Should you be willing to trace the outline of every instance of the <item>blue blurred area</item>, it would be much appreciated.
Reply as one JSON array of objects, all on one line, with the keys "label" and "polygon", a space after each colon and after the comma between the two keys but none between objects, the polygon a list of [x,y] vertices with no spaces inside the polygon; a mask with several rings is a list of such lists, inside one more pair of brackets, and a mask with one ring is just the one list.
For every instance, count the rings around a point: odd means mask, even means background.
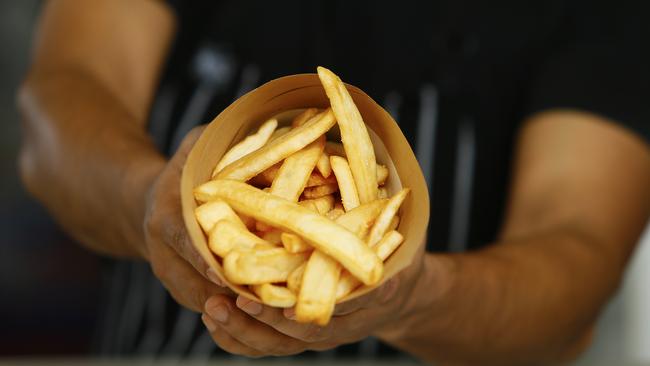
[{"label": "blue blurred area", "polygon": [[98,257],[78,246],[60,230],[48,215],[45,209],[29,197],[20,184],[16,163],[20,142],[20,119],[14,103],[16,90],[27,67],[32,30],[41,2],[34,0],[0,1],[0,94],[0,218],[0,355],[43,354],[74,354],[88,352],[91,347],[101,296],[100,262]]}]

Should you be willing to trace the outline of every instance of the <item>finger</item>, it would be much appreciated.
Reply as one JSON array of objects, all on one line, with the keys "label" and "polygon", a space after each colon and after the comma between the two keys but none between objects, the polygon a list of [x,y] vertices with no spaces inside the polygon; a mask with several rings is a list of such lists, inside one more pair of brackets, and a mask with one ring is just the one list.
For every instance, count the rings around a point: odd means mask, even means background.
[{"label": "finger", "polygon": [[208,330],[212,338],[219,347],[229,353],[239,355],[250,357],[259,357],[263,356],[263,353],[245,345],[234,338],[221,328],[207,315],[203,314],[201,318],[204,324]]},{"label": "finger", "polygon": [[334,311],[334,316],[346,315],[362,309],[384,304],[390,301],[398,292],[400,281],[398,276],[395,276],[387,281],[378,288],[364,295],[337,305]]},{"label": "finger", "polygon": [[208,281],[203,277],[171,248],[161,243],[154,243],[152,247],[150,262],[154,273],[177,302],[189,309],[200,313],[206,300],[211,296],[217,294],[229,293],[231,291],[226,288],[220,287]]},{"label": "finger", "polygon": [[259,351],[266,355],[280,356],[297,354],[306,350],[306,344],[303,342],[281,333],[264,323],[258,321],[248,315],[237,307],[232,299],[222,295],[218,295],[209,298],[205,305],[205,311],[216,324],[234,338],[243,344],[249,347]]},{"label": "finger", "polygon": [[236,300],[236,306],[250,316],[279,332],[294,339],[297,339],[301,341],[311,343],[323,341],[330,338],[331,330],[329,327],[323,327],[310,323],[299,323],[285,316],[283,309],[266,306],[250,300],[242,296],[238,296]]}]

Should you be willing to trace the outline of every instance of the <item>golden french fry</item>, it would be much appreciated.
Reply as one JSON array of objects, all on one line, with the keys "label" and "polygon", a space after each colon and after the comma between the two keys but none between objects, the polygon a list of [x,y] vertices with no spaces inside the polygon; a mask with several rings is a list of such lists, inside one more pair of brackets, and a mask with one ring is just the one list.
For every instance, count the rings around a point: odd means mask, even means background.
[{"label": "golden french fry", "polygon": [[294,293],[284,286],[280,286],[267,283],[268,284],[256,285],[251,286],[254,293],[261,299],[264,304],[275,307],[282,308],[288,308],[293,307],[296,301],[296,297]]},{"label": "golden french fry", "polygon": [[272,229],[274,230],[269,230],[264,232],[261,237],[263,239],[273,245],[280,245],[282,244],[281,240],[281,236],[282,232],[279,230]]},{"label": "golden french fry", "polygon": [[397,215],[395,216],[394,216],[389,225],[387,229],[388,233],[389,232],[393,230],[396,230],[398,226],[400,221],[400,217]]},{"label": "golden french fry", "polygon": [[337,156],[346,157],[346,155],[345,150],[342,144],[337,142],[327,141],[324,150],[327,154]]},{"label": "golden french fry", "polygon": [[295,117],[292,122],[291,126],[295,128],[296,127],[300,126],[319,113],[319,110],[316,108],[308,108]]},{"label": "golden french fry", "polygon": [[331,128],[336,123],[332,109],[328,109],[312,118],[301,126],[295,128],[268,144],[249,154],[227,166],[217,174],[216,179],[231,179],[241,181],[246,181],[273,165],[305,147],[316,140]]},{"label": "golden french fry", "polygon": [[330,176],[332,172],[332,169],[329,158],[330,158],[328,153],[327,155],[327,152],[323,151],[316,165],[316,167],[319,173],[325,178],[331,177]]},{"label": "golden french fry", "polygon": [[[376,254],[384,261],[399,247],[403,240],[403,236],[397,231],[391,230],[380,240],[374,248]],[[358,287],[362,283],[346,271],[342,271],[337,285],[336,296],[337,301],[344,297]]]},{"label": "golden french fry", "polygon": [[348,91],[342,81],[334,73],[327,69],[319,66],[317,70],[320,79],[329,100],[341,132],[341,138],[352,173],[361,203],[366,203],[377,199],[377,173],[374,149],[364,122],[361,115]]},{"label": "golden french fry", "polygon": [[230,221],[243,227],[245,225],[240,218],[227,203],[220,199],[217,199],[198,206],[195,210],[195,215],[200,225],[205,233],[209,233],[217,222],[225,219]]},{"label": "golden french fry", "polygon": [[[194,196],[198,201],[203,202],[217,198],[221,198],[237,211],[253,217],[275,227],[283,229],[296,234],[307,240],[315,248],[334,258],[359,279],[367,285],[371,285],[380,280],[383,270],[383,264],[372,250],[356,236],[346,229],[323,216],[299,205],[260,190],[245,183],[232,180],[212,180],[194,189]],[[301,128],[309,124],[308,122],[297,129]]]},{"label": "golden french fry", "polygon": [[292,271],[287,280],[287,288],[293,292],[294,294],[298,294],[300,290],[300,286],[302,282],[302,277],[306,266],[306,262],[297,267],[294,271]]},{"label": "golden french fry", "polygon": [[278,121],[275,119],[270,119],[261,126],[256,133],[248,136],[243,140],[231,148],[222,158],[215,168],[212,174],[213,178],[216,175],[227,166],[247,155],[259,149],[265,145],[277,127]]},{"label": "golden french fry", "polygon": [[281,127],[276,129],[270,137],[268,141],[267,140],[267,144],[275,140],[281,136],[287,133],[291,130],[291,127],[287,126],[283,127]]},{"label": "golden french fry", "polygon": [[312,199],[320,197],[334,193],[338,191],[338,186],[335,182],[331,184],[327,184],[318,186],[310,187],[305,188],[303,192],[303,197],[307,199]]},{"label": "golden french fry", "polygon": [[343,157],[333,156],[330,159],[332,169],[337,180],[342,202],[346,211],[349,211],[356,207],[360,204],[356,186],[348,163]]},{"label": "golden french fry", "polygon": [[314,248],[297,235],[292,233],[281,233],[281,242],[285,249],[290,253],[301,253],[310,251]]},{"label": "golden french fry", "polygon": [[289,253],[283,248],[279,248],[275,247],[270,249],[252,250],[232,250],[224,257],[223,262],[224,272],[228,280],[236,284],[259,285],[267,283],[285,282],[292,271],[303,263],[308,257],[308,253],[295,254]]},{"label": "golden french fry", "polygon": [[265,223],[260,221],[256,221],[255,224],[255,230],[259,232],[267,232],[273,230],[273,227],[270,226]]},{"label": "golden french fry", "polygon": [[388,190],[384,187],[380,187],[378,191],[378,198],[383,199],[387,198],[389,197]]},{"label": "golden french fry", "polygon": [[316,250],[312,254],[307,262],[302,278],[302,281],[295,309],[296,321],[301,322],[314,322],[319,325],[324,326],[329,322],[335,305],[337,285],[339,279],[341,267],[336,260],[320,251]]},{"label": "golden french fry", "polygon": [[273,247],[270,243],[249,232],[243,225],[236,224],[229,220],[225,219],[217,222],[209,233],[208,240],[208,245],[212,252],[222,257],[226,256],[231,250],[261,248],[269,248]]},{"label": "golden french fry", "polygon": [[323,150],[326,137],[322,136],[303,149],[287,157],[281,166],[271,186],[270,193],[294,202],[297,202]]},{"label": "golden french fry", "polygon": [[333,209],[329,211],[326,215],[330,220],[335,220],[339,217],[345,213],[346,212],[342,209],[340,208],[333,208]]},{"label": "golden french fry", "polygon": [[368,235],[368,239],[367,240],[368,246],[372,248],[384,235],[387,231],[393,218],[397,213],[400,206],[410,191],[410,188],[404,188],[392,197],[390,199],[377,218]]},{"label": "golden french fry", "polygon": [[326,195],[313,199],[308,199],[297,202],[301,205],[309,208],[321,214],[325,214],[332,210],[334,205],[334,195]]},{"label": "golden french fry", "polygon": [[[248,182],[254,186],[263,187],[270,186],[276,177],[281,165],[282,164],[275,164],[254,177]],[[322,176],[319,172],[313,171],[310,175],[305,187],[310,187],[328,184],[336,184],[336,180],[334,176],[330,175],[330,176],[326,178]]]},{"label": "golden french fry", "polygon": [[386,233],[382,239],[378,242],[374,248],[377,255],[384,261],[396,250],[403,241],[403,237],[400,233],[395,230],[391,230]]},{"label": "golden french fry", "polygon": [[346,212],[335,220],[335,222],[341,225],[356,235],[360,238],[364,238],[388,201],[389,200],[377,200],[361,205],[350,211]]},{"label": "golden french fry", "polygon": [[379,186],[384,185],[387,179],[389,173],[387,167],[383,165],[379,164],[377,164],[377,181]]}]

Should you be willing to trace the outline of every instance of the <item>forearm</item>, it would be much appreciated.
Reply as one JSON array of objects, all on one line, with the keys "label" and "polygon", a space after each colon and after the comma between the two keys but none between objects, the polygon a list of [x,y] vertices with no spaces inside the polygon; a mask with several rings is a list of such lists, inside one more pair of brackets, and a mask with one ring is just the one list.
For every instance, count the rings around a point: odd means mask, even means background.
[{"label": "forearm", "polygon": [[454,363],[507,364],[519,364],[537,360],[559,360],[582,337],[596,318],[601,307],[616,288],[623,268],[594,248],[589,239],[572,230],[556,230],[547,233],[496,244],[482,251],[453,255],[427,255],[424,273],[413,294],[401,328],[384,331],[380,336],[395,345],[423,359]]},{"label": "forearm", "polygon": [[113,255],[144,256],[141,245],[143,237],[142,228],[146,191],[165,162],[152,144],[143,127],[144,123],[135,116],[90,74],[74,70],[45,74],[34,72],[28,77],[19,95],[19,105],[23,113],[24,140],[20,158],[21,173],[28,190],[43,203],[69,234],[93,250]]}]

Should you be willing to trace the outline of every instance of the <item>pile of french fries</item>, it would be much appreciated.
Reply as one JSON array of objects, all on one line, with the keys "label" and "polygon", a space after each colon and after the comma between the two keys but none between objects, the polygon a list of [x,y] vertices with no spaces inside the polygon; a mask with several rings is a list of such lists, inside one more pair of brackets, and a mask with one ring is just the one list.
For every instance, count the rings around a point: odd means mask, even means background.
[{"label": "pile of french fries", "polygon": [[[276,119],[267,120],[257,131],[234,146],[224,155],[213,171],[212,180],[193,189],[198,205],[195,212],[196,219],[208,237],[209,248],[222,263],[225,277],[234,284],[247,285],[265,305],[282,308],[295,307],[296,321],[326,325],[331,317],[336,303],[361,285],[373,285],[382,279],[384,262],[403,241],[403,236],[396,230],[399,224],[398,210],[410,191],[406,188],[390,196],[384,185],[388,178],[388,169],[376,162],[374,148],[362,117],[342,81],[329,70],[319,67],[318,74],[330,102],[330,109],[307,109],[293,119],[291,126],[279,127]],[[337,123],[342,141],[326,141],[326,134]]]}]

